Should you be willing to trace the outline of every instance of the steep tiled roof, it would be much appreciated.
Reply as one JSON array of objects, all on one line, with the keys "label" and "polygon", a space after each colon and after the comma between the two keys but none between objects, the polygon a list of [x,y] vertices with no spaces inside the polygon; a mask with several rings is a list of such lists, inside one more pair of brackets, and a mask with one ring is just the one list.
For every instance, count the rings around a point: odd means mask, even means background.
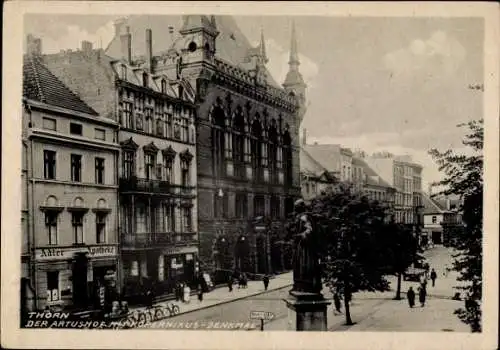
[{"label": "steep tiled roof", "polygon": [[[184,46],[185,40],[177,31],[185,25],[182,16],[141,15],[143,16],[131,16],[125,20],[123,27],[129,26],[132,39],[132,52],[134,56],[142,56],[146,54],[145,39],[145,29],[152,29],[153,45],[153,51],[154,55],[160,55],[167,52],[172,46],[178,50]],[[236,22],[232,16],[214,16],[216,27],[219,33],[216,39],[216,57],[241,68],[245,68],[245,60],[252,47],[248,40],[239,28]],[[116,35],[112,40],[106,49],[106,54],[115,58],[122,58],[120,36]],[[275,87],[281,87],[276,82],[268,71],[268,82]],[[175,26],[175,34],[169,35],[169,26]],[[205,18],[205,16],[197,16],[201,18]]]},{"label": "steep tiled roof", "polygon": [[303,147],[301,147],[300,152],[300,168],[301,172],[308,174],[312,174],[318,176],[325,172],[327,170],[317,162]]},{"label": "steep tiled roof", "polygon": [[448,211],[438,202],[429,197],[426,193],[422,193],[422,203],[424,207],[423,214],[431,214],[444,213]]},{"label": "steep tiled roof", "polygon": [[353,157],[353,164],[359,165],[363,167],[363,170],[367,177],[367,185],[377,186],[388,187],[392,187],[385,180],[381,178],[379,174],[375,171],[362,159],[355,157]]},{"label": "steep tiled roof", "polygon": [[26,55],[23,60],[23,97],[45,103],[51,105],[98,116],[98,113],[86,104],[54,75],[50,71],[41,61],[38,57]]},{"label": "steep tiled roof", "polygon": [[340,145],[326,144],[328,145],[323,144],[321,145],[303,145],[302,148],[321,166],[329,172],[333,172],[338,171],[337,166],[339,161],[340,153]]}]

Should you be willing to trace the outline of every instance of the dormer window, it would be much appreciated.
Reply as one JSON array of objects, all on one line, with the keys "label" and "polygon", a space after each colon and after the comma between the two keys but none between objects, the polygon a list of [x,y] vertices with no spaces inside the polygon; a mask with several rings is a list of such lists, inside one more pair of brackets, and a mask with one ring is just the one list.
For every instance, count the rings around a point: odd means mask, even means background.
[{"label": "dormer window", "polygon": [[142,78],[143,87],[148,87],[148,77],[147,73],[143,73]]},{"label": "dormer window", "polygon": [[127,80],[127,69],[125,65],[121,65],[121,77],[123,80]]}]

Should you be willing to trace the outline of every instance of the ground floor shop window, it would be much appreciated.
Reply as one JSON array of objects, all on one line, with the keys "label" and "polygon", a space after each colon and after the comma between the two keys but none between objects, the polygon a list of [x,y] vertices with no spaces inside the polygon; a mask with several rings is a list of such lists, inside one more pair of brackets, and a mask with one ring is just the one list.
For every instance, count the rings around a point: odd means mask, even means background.
[{"label": "ground floor shop window", "polygon": [[59,301],[60,297],[59,292],[59,271],[48,271],[47,274],[47,301],[50,302],[55,302]]}]

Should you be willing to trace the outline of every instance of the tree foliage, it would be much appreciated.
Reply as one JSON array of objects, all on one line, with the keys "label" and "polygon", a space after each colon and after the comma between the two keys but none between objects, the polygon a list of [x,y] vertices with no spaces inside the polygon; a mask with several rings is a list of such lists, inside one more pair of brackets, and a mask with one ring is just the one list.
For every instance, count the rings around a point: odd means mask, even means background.
[{"label": "tree foliage", "polygon": [[346,314],[346,324],[352,324],[349,309],[349,303],[353,293],[360,291],[389,291],[389,283],[384,277],[386,269],[385,258],[387,254],[387,246],[381,244],[386,224],[386,207],[377,201],[372,201],[361,193],[354,190],[352,186],[345,184],[339,184],[336,190],[320,196],[312,201],[310,210],[315,222],[315,228],[321,232],[322,240],[321,252],[323,264],[323,274],[327,285],[333,292],[343,296]]},{"label": "tree foliage", "polygon": [[459,125],[459,127],[468,127],[468,133],[464,136],[463,144],[469,148],[471,154],[458,154],[452,150],[441,152],[435,149],[428,151],[439,167],[440,171],[444,172],[445,176],[443,180],[434,184],[444,187],[441,193],[447,195],[457,195],[462,199],[463,203],[461,210],[465,229],[456,231],[459,236],[453,240],[454,247],[459,253],[455,255],[454,268],[459,274],[459,280],[470,282],[467,286],[462,288],[467,291],[467,297],[465,308],[460,308],[455,312],[462,321],[470,326],[473,332],[481,332],[482,271],[482,247],[483,225],[482,221],[483,209],[483,151],[484,132],[483,119]]}]

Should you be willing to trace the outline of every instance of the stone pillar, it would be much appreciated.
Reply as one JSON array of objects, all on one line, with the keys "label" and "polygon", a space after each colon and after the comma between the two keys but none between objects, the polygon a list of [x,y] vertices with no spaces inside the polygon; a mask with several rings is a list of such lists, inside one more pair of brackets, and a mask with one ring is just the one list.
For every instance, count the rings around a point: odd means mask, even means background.
[{"label": "stone pillar", "polygon": [[298,292],[292,290],[288,299],[284,300],[289,310],[288,321],[289,319],[288,326],[289,330],[298,331],[327,331],[327,308],[330,302],[324,299],[323,295],[319,293],[314,293]]}]

